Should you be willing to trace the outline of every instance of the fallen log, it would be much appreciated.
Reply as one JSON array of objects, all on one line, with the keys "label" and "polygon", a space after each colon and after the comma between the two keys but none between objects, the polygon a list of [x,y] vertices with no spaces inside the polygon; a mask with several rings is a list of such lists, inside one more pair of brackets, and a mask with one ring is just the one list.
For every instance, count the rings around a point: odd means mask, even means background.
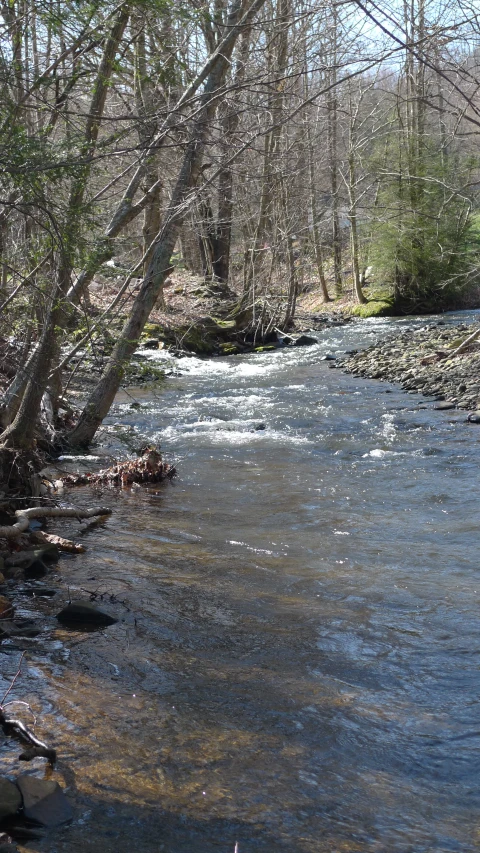
[{"label": "fallen log", "polygon": [[35,507],[31,508],[17,510],[15,514],[18,520],[13,525],[5,526],[0,526],[0,538],[16,539],[27,530],[31,519],[52,518],[75,518],[80,519],[112,514],[112,510],[104,507],[95,507],[84,509],[73,507]]}]

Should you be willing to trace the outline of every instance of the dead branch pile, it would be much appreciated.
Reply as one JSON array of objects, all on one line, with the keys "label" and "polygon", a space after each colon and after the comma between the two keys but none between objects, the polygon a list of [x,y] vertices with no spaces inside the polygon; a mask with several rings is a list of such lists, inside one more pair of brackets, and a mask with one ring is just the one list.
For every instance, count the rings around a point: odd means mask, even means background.
[{"label": "dead branch pile", "polygon": [[62,482],[67,485],[106,484],[116,486],[129,486],[136,484],[158,483],[166,479],[172,479],[176,473],[175,467],[164,462],[160,453],[155,446],[149,445],[142,449],[140,458],[116,465],[110,468],[94,473],[62,476]]}]

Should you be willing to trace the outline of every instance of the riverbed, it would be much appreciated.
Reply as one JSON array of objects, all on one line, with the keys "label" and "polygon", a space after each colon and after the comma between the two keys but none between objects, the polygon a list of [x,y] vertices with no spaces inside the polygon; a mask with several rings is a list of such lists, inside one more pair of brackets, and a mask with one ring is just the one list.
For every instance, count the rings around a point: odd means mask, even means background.
[{"label": "riverbed", "polygon": [[[180,474],[174,484],[134,491],[103,490],[101,500],[113,508],[113,517],[86,535],[87,555],[61,559],[58,596],[24,607],[26,616],[41,610],[48,628],[28,646],[28,663],[14,690],[16,698],[29,701],[37,715],[37,732],[56,745],[61,758],[53,776],[65,787],[75,809],[74,824],[20,848],[24,851],[122,853],[137,848],[145,853],[235,853],[313,853],[472,853],[480,848],[478,773],[480,754],[478,675],[480,652],[478,528],[480,513],[478,474],[479,426],[465,423],[465,411],[437,412],[433,402],[389,384],[342,374],[328,359],[431,320],[370,320],[317,334],[318,345],[229,358],[179,360],[166,386],[121,394],[108,424],[138,447],[147,436],[156,440]],[[54,614],[68,598],[67,585],[73,598],[93,594],[121,618],[117,625],[97,633],[68,632],[55,626]],[[18,746],[10,743],[2,750],[1,771],[16,775]],[[13,642],[2,646],[14,674],[21,649]],[[446,323],[474,319],[471,312],[444,317]],[[99,502],[84,488],[75,493],[84,502]],[[41,758],[31,772],[44,773]]]}]

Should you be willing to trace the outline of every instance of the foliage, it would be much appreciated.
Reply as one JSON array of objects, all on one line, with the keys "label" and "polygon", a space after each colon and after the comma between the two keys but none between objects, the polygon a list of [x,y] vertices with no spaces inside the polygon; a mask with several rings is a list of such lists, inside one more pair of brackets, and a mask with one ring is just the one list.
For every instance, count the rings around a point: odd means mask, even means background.
[{"label": "foliage", "polygon": [[474,224],[471,214],[472,201],[467,190],[471,179],[473,164],[471,158],[464,158],[458,153],[439,152],[437,138],[423,142],[421,153],[405,167],[406,153],[403,140],[391,149],[388,178],[381,178],[379,197],[380,216],[373,230],[370,256],[379,282],[391,286],[397,308],[408,311],[421,310],[437,310],[453,305],[466,285],[479,275],[475,268],[478,261]]},{"label": "foliage", "polygon": [[354,316],[364,319],[373,317],[390,316],[394,314],[394,309],[391,301],[379,301],[373,300],[365,303],[352,306],[350,313]]}]

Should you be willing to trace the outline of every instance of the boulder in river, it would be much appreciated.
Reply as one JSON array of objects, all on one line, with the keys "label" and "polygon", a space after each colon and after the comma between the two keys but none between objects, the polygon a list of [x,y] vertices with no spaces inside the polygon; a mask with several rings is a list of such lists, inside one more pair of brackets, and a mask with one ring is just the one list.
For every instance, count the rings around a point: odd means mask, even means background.
[{"label": "boulder in river", "polygon": [[480,423],[480,410],[477,410],[469,414],[468,419],[467,417],[468,422],[478,424]]},{"label": "boulder in river", "polygon": [[72,809],[63,791],[57,782],[43,779],[27,774],[23,774],[18,778],[17,783],[22,795],[24,814],[26,818],[47,827],[54,827],[70,821],[73,817]]},{"label": "boulder in river", "polygon": [[21,806],[22,800],[20,792],[16,785],[7,779],[3,778],[0,778],[0,821],[15,814]]},{"label": "boulder in river", "polygon": [[302,346],[306,346],[311,345],[319,343],[318,342],[317,338],[304,334],[303,334],[293,340],[293,346],[297,347]]},{"label": "boulder in river", "polygon": [[448,401],[443,401],[438,403],[439,404],[434,407],[436,410],[444,411],[451,410],[456,408],[456,404],[452,402]]},{"label": "boulder in river", "polygon": [[99,608],[90,601],[72,601],[56,615],[57,620],[66,626],[79,629],[83,628],[106,627],[115,624],[118,620],[104,610]]}]

